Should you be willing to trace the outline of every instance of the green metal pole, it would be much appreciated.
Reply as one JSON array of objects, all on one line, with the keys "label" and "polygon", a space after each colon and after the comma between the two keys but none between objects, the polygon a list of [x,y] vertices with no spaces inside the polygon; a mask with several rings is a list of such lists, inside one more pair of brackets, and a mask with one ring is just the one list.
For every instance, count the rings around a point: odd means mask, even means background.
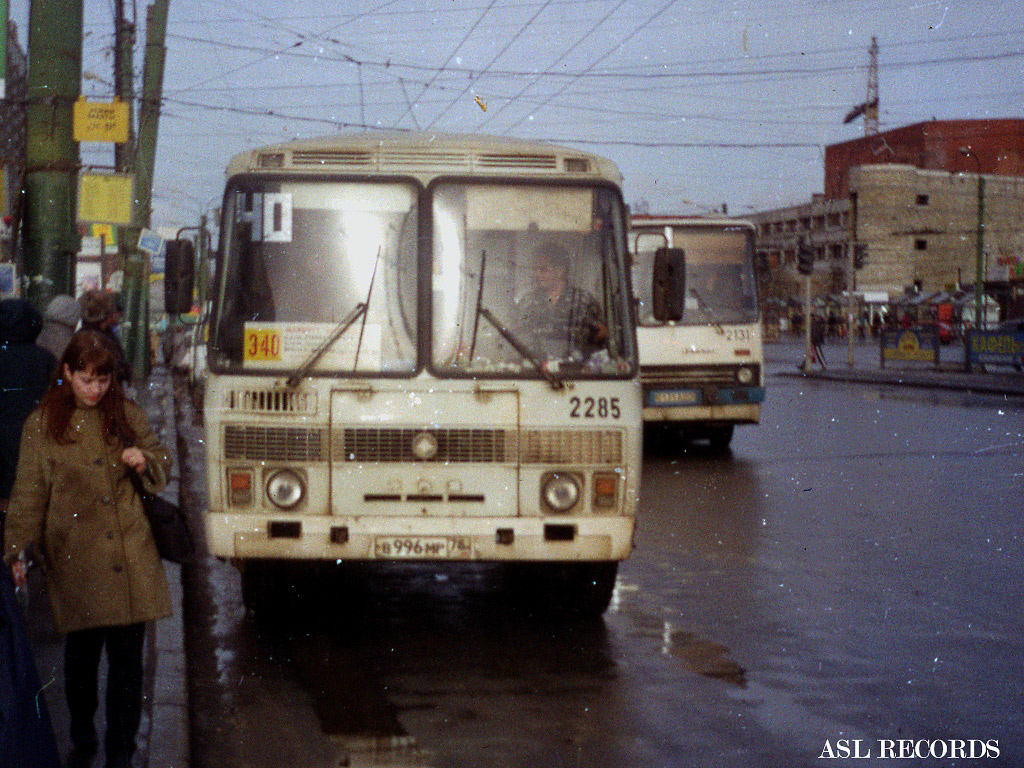
[{"label": "green metal pole", "polygon": [[133,52],[135,40],[135,30],[133,25],[124,19],[123,0],[115,0],[115,29],[114,68],[115,94],[120,100],[128,105],[128,143],[115,145],[115,163],[119,172],[131,172],[134,159],[133,146],[135,135],[133,114],[134,115]]},{"label": "green metal pole", "polygon": [[[135,159],[135,212],[137,225],[125,234],[133,246],[137,243],[141,229],[150,227],[151,220],[151,203],[160,105],[164,69],[166,28],[169,0],[156,0],[147,10],[146,36],[143,81]],[[141,379],[148,377],[150,360],[148,303],[149,289],[149,258],[143,254],[137,253],[125,260],[125,281],[128,318],[124,332],[126,351],[136,376]]]},{"label": "green metal pole", "polygon": [[984,208],[985,180],[979,169],[978,184],[977,219],[976,259],[975,294],[976,309],[975,314],[975,321],[977,329],[984,329],[987,325],[987,301],[983,301],[984,291]]},{"label": "green metal pole", "polygon": [[83,21],[81,0],[31,0],[29,25],[29,57],[26,112],[27,130],[24,225],[25,245],[23,269],[24,295],[42,311],[54,295],[75,293],[75,258],[80,245],[76,224],[76,183],[80,163],[78,147],[72,132],[72,106],[80,94]]},{"label": "green metal pole", "polygon": [[136,163],[136,202],[140,223],[144,228],[150,226],[151,216],[152,186],[154,173],[165,56],[165,41],[169,0],[156,0],[147,10],[146,44],[143,80],[143,89],[140,108]]}]

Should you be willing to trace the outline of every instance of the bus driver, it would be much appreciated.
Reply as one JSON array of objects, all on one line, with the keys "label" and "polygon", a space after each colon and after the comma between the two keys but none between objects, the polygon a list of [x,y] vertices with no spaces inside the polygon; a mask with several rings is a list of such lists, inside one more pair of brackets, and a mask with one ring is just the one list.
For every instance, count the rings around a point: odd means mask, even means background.
[{"label": "bus driver", "polygon": [[591,294],[569,283],[568,277],[570,261],[569,250],[557,243],[549,241],[537,247],[533,254],[532,271],[535,287],[518,302],[518,327],[523,338],[527,339],[530,346],[541,358],[582,361],[602,348],[608,334],[599,303]]}]

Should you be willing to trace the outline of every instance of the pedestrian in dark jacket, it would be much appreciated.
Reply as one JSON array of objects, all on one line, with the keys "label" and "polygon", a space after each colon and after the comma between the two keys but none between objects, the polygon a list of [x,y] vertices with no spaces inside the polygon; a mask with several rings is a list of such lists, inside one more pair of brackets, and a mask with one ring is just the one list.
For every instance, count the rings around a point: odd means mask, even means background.
[{"label": "pedestrian in dark jacket", "polygon": [[0,572],[0,768],[60,768],[59,755],[40,681],[10,574],[5,567]]},{"label": "pedestrian in dark jacket", "polygon": [[811,342],[814,355],[816,361],[820,366],[822,370],[826,370],[826,362],[824,356],[823,347],[826,328],[825,321],[816,317],[812,319],[811,332]]},{"label": "pedestrian in dark jacket", "polygon": [[142,709],[142,654],[146,622],[170,615],[171,607],[166,576],[142,504],[128,473],[136,472],[146,492],[157,493],[166,483],[170,460],[139,407],[125,397],[115,372],[117,361],[110,345],[97,330],[81,330],[73,336],[59,364],[59,373],[24,426],[17,474],[10,501],[5,557],[17,585],[25,583],[24,551],[33,547],[42,553],[55,627],[65,638],[64,674],[72,744],[71,765],[88,766],[98,746],[95,722],[100,656],[105,647],[108,661],[105,750],[107,768],[124,768],[130,765]]},{"label": "pedestrian in dark jacket", "polygon": [[58,295],[51,300],[44,313],[42,330],[35,343],[50,352],[56,360],[61,356],[81,320],[81,309],[78,301],[68,295]]},{"label": "pedestrian in dark jacket", "polygon": [[22,426],[27,416],[36,406],[46,389],[56,365],[55,357],[35,344],[42,327],[42,319],[38,312],[28,301],[18,298],[0,300],[0,542],[2,538],[4,513],[15,477]]}]

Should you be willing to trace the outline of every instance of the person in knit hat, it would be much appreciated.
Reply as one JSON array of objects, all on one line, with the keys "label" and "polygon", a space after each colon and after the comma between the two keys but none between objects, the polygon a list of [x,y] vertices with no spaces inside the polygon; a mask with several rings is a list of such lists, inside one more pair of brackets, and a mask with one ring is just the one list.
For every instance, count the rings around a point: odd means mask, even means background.
[{"label": "person in knit hat", "polygon": [[36,340],[36,344],[54,355],[56,359],[60,358],[70,339],[76,329],[81,318],[81,309],[78,301],[68,295],[57,295],[48,304],[43,317],[43,328]]},{"label": "person in knit hat", "polygon": [[121,310],[117,297],[110,291],[98,288],[85,291],[79,299],[81,309],[82,329],[98,330],[111,344],[117,360],[116,374],[123,388],[129,389],[131,385],[132,372],[123,347],[115,330],[121,317]]}]

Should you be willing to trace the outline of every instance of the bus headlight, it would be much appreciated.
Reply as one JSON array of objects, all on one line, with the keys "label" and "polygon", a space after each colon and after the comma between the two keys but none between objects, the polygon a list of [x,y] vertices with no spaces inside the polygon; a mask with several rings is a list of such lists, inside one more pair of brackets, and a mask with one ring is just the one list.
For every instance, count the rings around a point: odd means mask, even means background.
[{"label": "bus headlight", "polygon": [[303,498],[305,494],[304,480],[295,471],[288,469],[282,469],[270,474],[266,484],[266,491],[268,499],[276,506],[283,509],[290,509],[295,507]]},{"label": "bus headlight", "polygon": [[740,367],[737,371],[736,376],[739,383],[746,385],[751,383],[753,381],[754,373],[752,369],[745,367]]},{"label": "bus headlight", "polygon": [[541,488],[541,496],[543,504],[551,511],[559,513],[568,511],[576,505],[580,497],[580,482],[574,475],[563,473],[549,473],[542,479]]}]

